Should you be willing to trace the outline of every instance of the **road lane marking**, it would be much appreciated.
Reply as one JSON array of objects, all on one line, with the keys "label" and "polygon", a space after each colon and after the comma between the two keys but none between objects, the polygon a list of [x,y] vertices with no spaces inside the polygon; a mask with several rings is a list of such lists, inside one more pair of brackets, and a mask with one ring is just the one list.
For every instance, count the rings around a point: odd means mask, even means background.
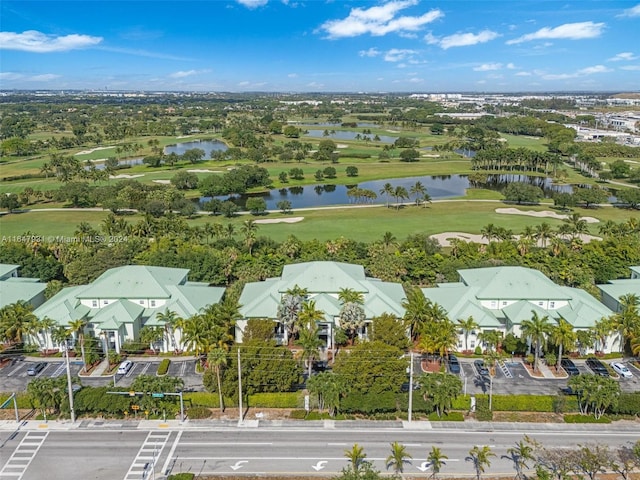
[{"label": "road lane marking", "polygon": [[21,479],[49,434],[49,432],[36,431],[34,432],[27,432],[25,436],[15,450],[12,455],[0,471],[0,477]]},{"label": "road lane marking", "polygon": [[175,450],[178,445],[183,432],[184,431],[180,430],[177,435],[174,441],[169,453],[166,461],[164,465],[163,464],[162,472],[166,475],[168,476],[170,472],[170,468],[169,466],[174,456]]},{"label": "road lane marking", "polygon": [[183,442],[180,444],[184,446],[203,445],[215,446],[222,445],[226,446],[229,445],[245,445],[249,446],[258,445],[273,445],[273,442]]},{"label": "road lane marking", "polygon": [[161,456],[164,448],[172,432],[162,431],[156,431],[152,430],[148,434],[145,440],[141,446],[128,471],[123,480],[139,480],[142,474],[148,467],[155,469],[155,464]]}]

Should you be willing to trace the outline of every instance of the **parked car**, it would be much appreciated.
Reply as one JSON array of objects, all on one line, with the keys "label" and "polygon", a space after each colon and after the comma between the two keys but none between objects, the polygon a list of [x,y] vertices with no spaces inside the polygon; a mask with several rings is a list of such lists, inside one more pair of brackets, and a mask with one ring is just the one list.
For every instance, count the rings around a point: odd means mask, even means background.
[{"label": "parked car", "polygon": [[448,358],[448,364],[450,373],[455,374],[459,374],[461,371],[461,369],[459,361],[455,355],[449,353]]},{"label": "parked car", "polygon": [[39,374],[46,366],[46,363],[42,362],[39,362],[30,367],[27,371],[28,376],[35,376]]},{"label": "parked car", "polygon": [[489,375],[489,371],[487,367],[486,366],[484,361],[480,359],[474,361],[474,365],[479,375],[483,376],[487,376]]},{"label": "parked car", "polygon": [[579,375],[580,372],[575,364],[572,360],[567,358],[563,358],[561,361],[561,365],[568,375],[571,376]]},{"label": "parked car", "polygon": [[586,361],[587,366],[596,374],[604,377],[608,377],[609,373],[605,365],[601,361],[594,357],[589,357]]},{"label": "parked car", "polygon": [[560,392],[564,395],[577,395],[577,391],[576,393],[571,387],[567,386],[560,389]]},{"label": "parked car", "polygon": [[629,378],[634,377],[632,373],[626,366],[619,362],[613,362],[612,361],[611,366],[615,372],[619,374],[620,376],[625,378]]},{"label": "parked car", "polygon": [[132,365],[133,365],[131,361],[125,360],[120,364],[118,369],[117,374],[126,374],[131,369]]}]

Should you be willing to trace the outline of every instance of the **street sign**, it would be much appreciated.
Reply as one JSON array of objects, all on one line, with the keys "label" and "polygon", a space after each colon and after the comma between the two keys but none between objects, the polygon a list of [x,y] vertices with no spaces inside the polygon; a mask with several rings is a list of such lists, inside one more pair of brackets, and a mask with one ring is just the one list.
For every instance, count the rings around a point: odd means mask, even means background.
[{"label": "street sign", "polygon": [[131,408],[132,410],[136,410],[136,411],[140,409],[140,406],[138,405],[132,405]]},{"label": "street sign", "polygon": [[152,393],[152,398],[162,398],[164,397],[164,393]]},{"label": "street sign", "polygon": [[131,397],[135,396],[135,391],[129,391],[129,396],[131,396]]}]

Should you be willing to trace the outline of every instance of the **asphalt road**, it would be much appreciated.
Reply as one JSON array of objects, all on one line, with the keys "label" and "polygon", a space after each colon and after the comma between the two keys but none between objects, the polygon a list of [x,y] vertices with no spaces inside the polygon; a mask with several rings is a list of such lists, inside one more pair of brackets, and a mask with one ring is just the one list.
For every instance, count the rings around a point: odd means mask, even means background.
[{"label": "asphalt road", "polygon": [[93,427],[89,430],[62,431],[34,430],[19,433],[12,438],[9,431],[0,431],[0,479],[11,478],[17,480],[67,479],[124,480],[141,479],[146,465],[148,478],[152,478],[151,469],[155,464],[155,479],[161,479],[165,473],[185,471],[210,475],[238,474],[256,476],[271,474],[314,474],[335,475],[348,464],[343,453],[356,442],[363,447],[368,459],[381,471],[386,471],[385,460],[390,452],[390,443],[396,441],[404,444],[413,458],[406,466],[405,473],[416,475],[429,471],[426,457],[432,446],[438,446],[449,458],[441,473],[472,476],[472,464],[465,460],[472,446],[488,445],[495,454],[487,474],[514,474],[512,463],[506,456],[508,450],[527,433],[549,449],[596,442],[614,447],[638,440],[637,431],[608,431],[606,426],[599,426],[591,432],[579,427],[573,432],[566,424],[560,429],[542,425],[531,431],[464,431],[459,429],[441,430],[410,430],[399,428],[263,428],[218,428],[203,430],[137,430]]}]

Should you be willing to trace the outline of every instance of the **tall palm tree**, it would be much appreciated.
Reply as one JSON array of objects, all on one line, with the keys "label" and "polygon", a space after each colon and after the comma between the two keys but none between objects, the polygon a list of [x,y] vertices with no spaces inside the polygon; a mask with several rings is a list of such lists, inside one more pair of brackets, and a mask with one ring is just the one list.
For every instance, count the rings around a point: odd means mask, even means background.
[{"label": "tall palm tree", "polygon": [[172,311],[167,308],[164,312],[156,313],[156,319],[163,325],[167,342],[167,351],[170,343],[174,350],[179,350],[175,335],[175,333],[178,328],[182,328],[184,321],[175,311]]},{"label": "tall palm tree", "polygon": [[383,186],[379,193],[382,195],[386,195],[386,206],[388,209],[389,205],[389,201],[391,196],[393,196],[394,192],[392,184],[387,182]]},{"label": "tall palm tree", "polygon": [[534,372],[538,372],[538,367],[540,348],[546,337],[551,331],[552,324],[551,326],[548,316],[539,317],[536,311],[532,311],[532,317],[523,321],[522,320],[521,329],[523,336],[529,339],[534,348]]},{"label": "tall palm tree", "polygon": [[486,238],[489,243],[490,243],[494,240],[498,239],[498,227],[491,223],[481,228],[481,230],[482,238]]},{"label": "tall palm tree", "polygon": [[527,461],[535,461],[534,451],[532,446],[527,440],[526,435],[524,440],[516,443],[516,447],[511,447],[507,450],[507,454],[506,458],[510,459],[514,464],[514,468],[516,471],[516,478],[520,480],[527,478],[522,470],[529,469]]},{"label": "tall palm tree", "polygon": [[464,460],[472,462],[476,475],[477,480],[480,480],[481,476],[485,471],[485,469],[491,465],[490,457],[495,456],[492,452],[490,447],[486,445],[482,446],[483,447],[475,446],[469,451],[469,456]]},{"label": "tall palm tree", "polygon": [[289,289],[282,295],[277,314],[279,322],[285,327],[286,337],[290,345],[298,329],[299,314],[302,308],[303,302],[308,293],[306,289],[300,288],[297,284],[293,288]]},{"label": "tall palm tree", "polygon": [[433,446],[427,457],[427,461],[431,467],[431,478],[433,479],[437,478],[437,476],[442,468],[446,464],[445,460],[449,458],[441,452],[440,448]]},{"label": "tall palm tree", "polygon": [[219,402],[220,412],[224,412],[224,404],[222,390],[221,377],[221,373],[222,367],[227,364],[227,355],[224,349],[219,347],[215,347],[210,350],[207,356],[207,360],[208,366],[214,370],[216,374],[217,384],[217,388],[219,396]]},{"label": "tall palm tree", "polygon": [[367,456],[362,447],[356,443],[355,443],[350,450],[345,450],[344,455],[350,462],[353,473],[357,476],[359,475],[360,468],[363,462],[365,462]]},{"label": "tall palm tree", "polygon": [[561,363],[564,350],[569,350],[574,347],[577,339],[576,334],[571,324],[561,317],[556,326],[552,327],[550,337],[551,343],[559,347],[558,360],[556,364],[556,370],[558,370]]},{"label": "tall palm tree", "polygon": [[69,322],[69,327],[71,331],[77,340],[80,345],[83,367],[82,371],[86,373],[86,367],[85,344],[85,339],[84,330],[87,324],[87,319],[81,318]]},{"label": "tall palm tree", "polygon": [[253,220],[245,220],[241,227],[241,231],[245,237],[245,244],[247,247],[248,252],[251,257],[252,253],[252,248],[255,243],[258,226]]},{"label": "tall palm tree", "polygon": [[402,303],[402,305],[405,310],[404,320],[409,324],[411,332],[411,337],[414,342],[417,338],[419,333],[423,330],[427,323],[428,319],[428,307],[430,302],[426,299],[422,291],[419,288],[415,287],[407,290],[407,298]]},{"label": "tall palm tree", "polygon": [[620,353],[624,352],[625,346],[630,342],[632,338],[640,333],[640,315],[639,311],[640,297],[635,294],[629,293],[621,296],[619,299],[621,307],[621,311],[612,316],[612,327],[619,333]]},{"label": "tall palm tree", "polygon": [[548,223],[544,222],[543,223],[535,227],[535,238],[540,244],[543,248],[547,246],[547,241],[555,236],[554,235],[551,227]]},{"label": "tall palm tree", "polygon": [[473,317],[474,316],[470,316],[466,319],[458,319],[457,322],[464,336],[465,344],[465,350],[468,350],[468,338],[470,333],[480,327],[478,324]]},{"label": "tall palm tree", "polygon": [[407,451],[405,446],[397,442],[393,442],[390,446],[391,446],[391,453],[386,459],[386,469],[392,468],[395,474],[398,475],[403,473],[405,464],[411,464],[410,460],[412,457]]},{"label": "tall palm tree", "polygon": [[596,349],[598,349],[603,352],[607,344],[607,340],[614,328],[613,323],[613,317],[604,317],[596,321],[591,329],[595,338],[597,342]]},{"label": "tall palm tree", "polygon": [[410,197],[406,188],[402,186],[396,186],[394,190],[393,195],[396,199],[396,209],[400,209],[400,201]]},{"label": "tall palm tree", "polygon": [[308,371],[308,378],[310,378],[312,374],[313,361],[319,358],[319,349],[322,345],[322,341],[318,336],[318,328],[315,323],[310,323],[307,327],[300,329],[299,336],[297,343],[302,349],[301,356],[307,367]]},{"label": "tall palm tree", "polygon": [[362,306],[364,302],[364,295],[350,288],[341,288],[337,296],[342,304],[340,312],[340,327],[345,330],[351,342],[355,339],[359,329],[363,327],[366,319],[366,315]]},{"label": "tall palm tree", "polygon": [[419,181],[418,181],[413,185],[411,186],[409,192],[410,194],[415,196],[416,207],[417,206],[419,205],[420,197],[427,193],[426,187]]}]

